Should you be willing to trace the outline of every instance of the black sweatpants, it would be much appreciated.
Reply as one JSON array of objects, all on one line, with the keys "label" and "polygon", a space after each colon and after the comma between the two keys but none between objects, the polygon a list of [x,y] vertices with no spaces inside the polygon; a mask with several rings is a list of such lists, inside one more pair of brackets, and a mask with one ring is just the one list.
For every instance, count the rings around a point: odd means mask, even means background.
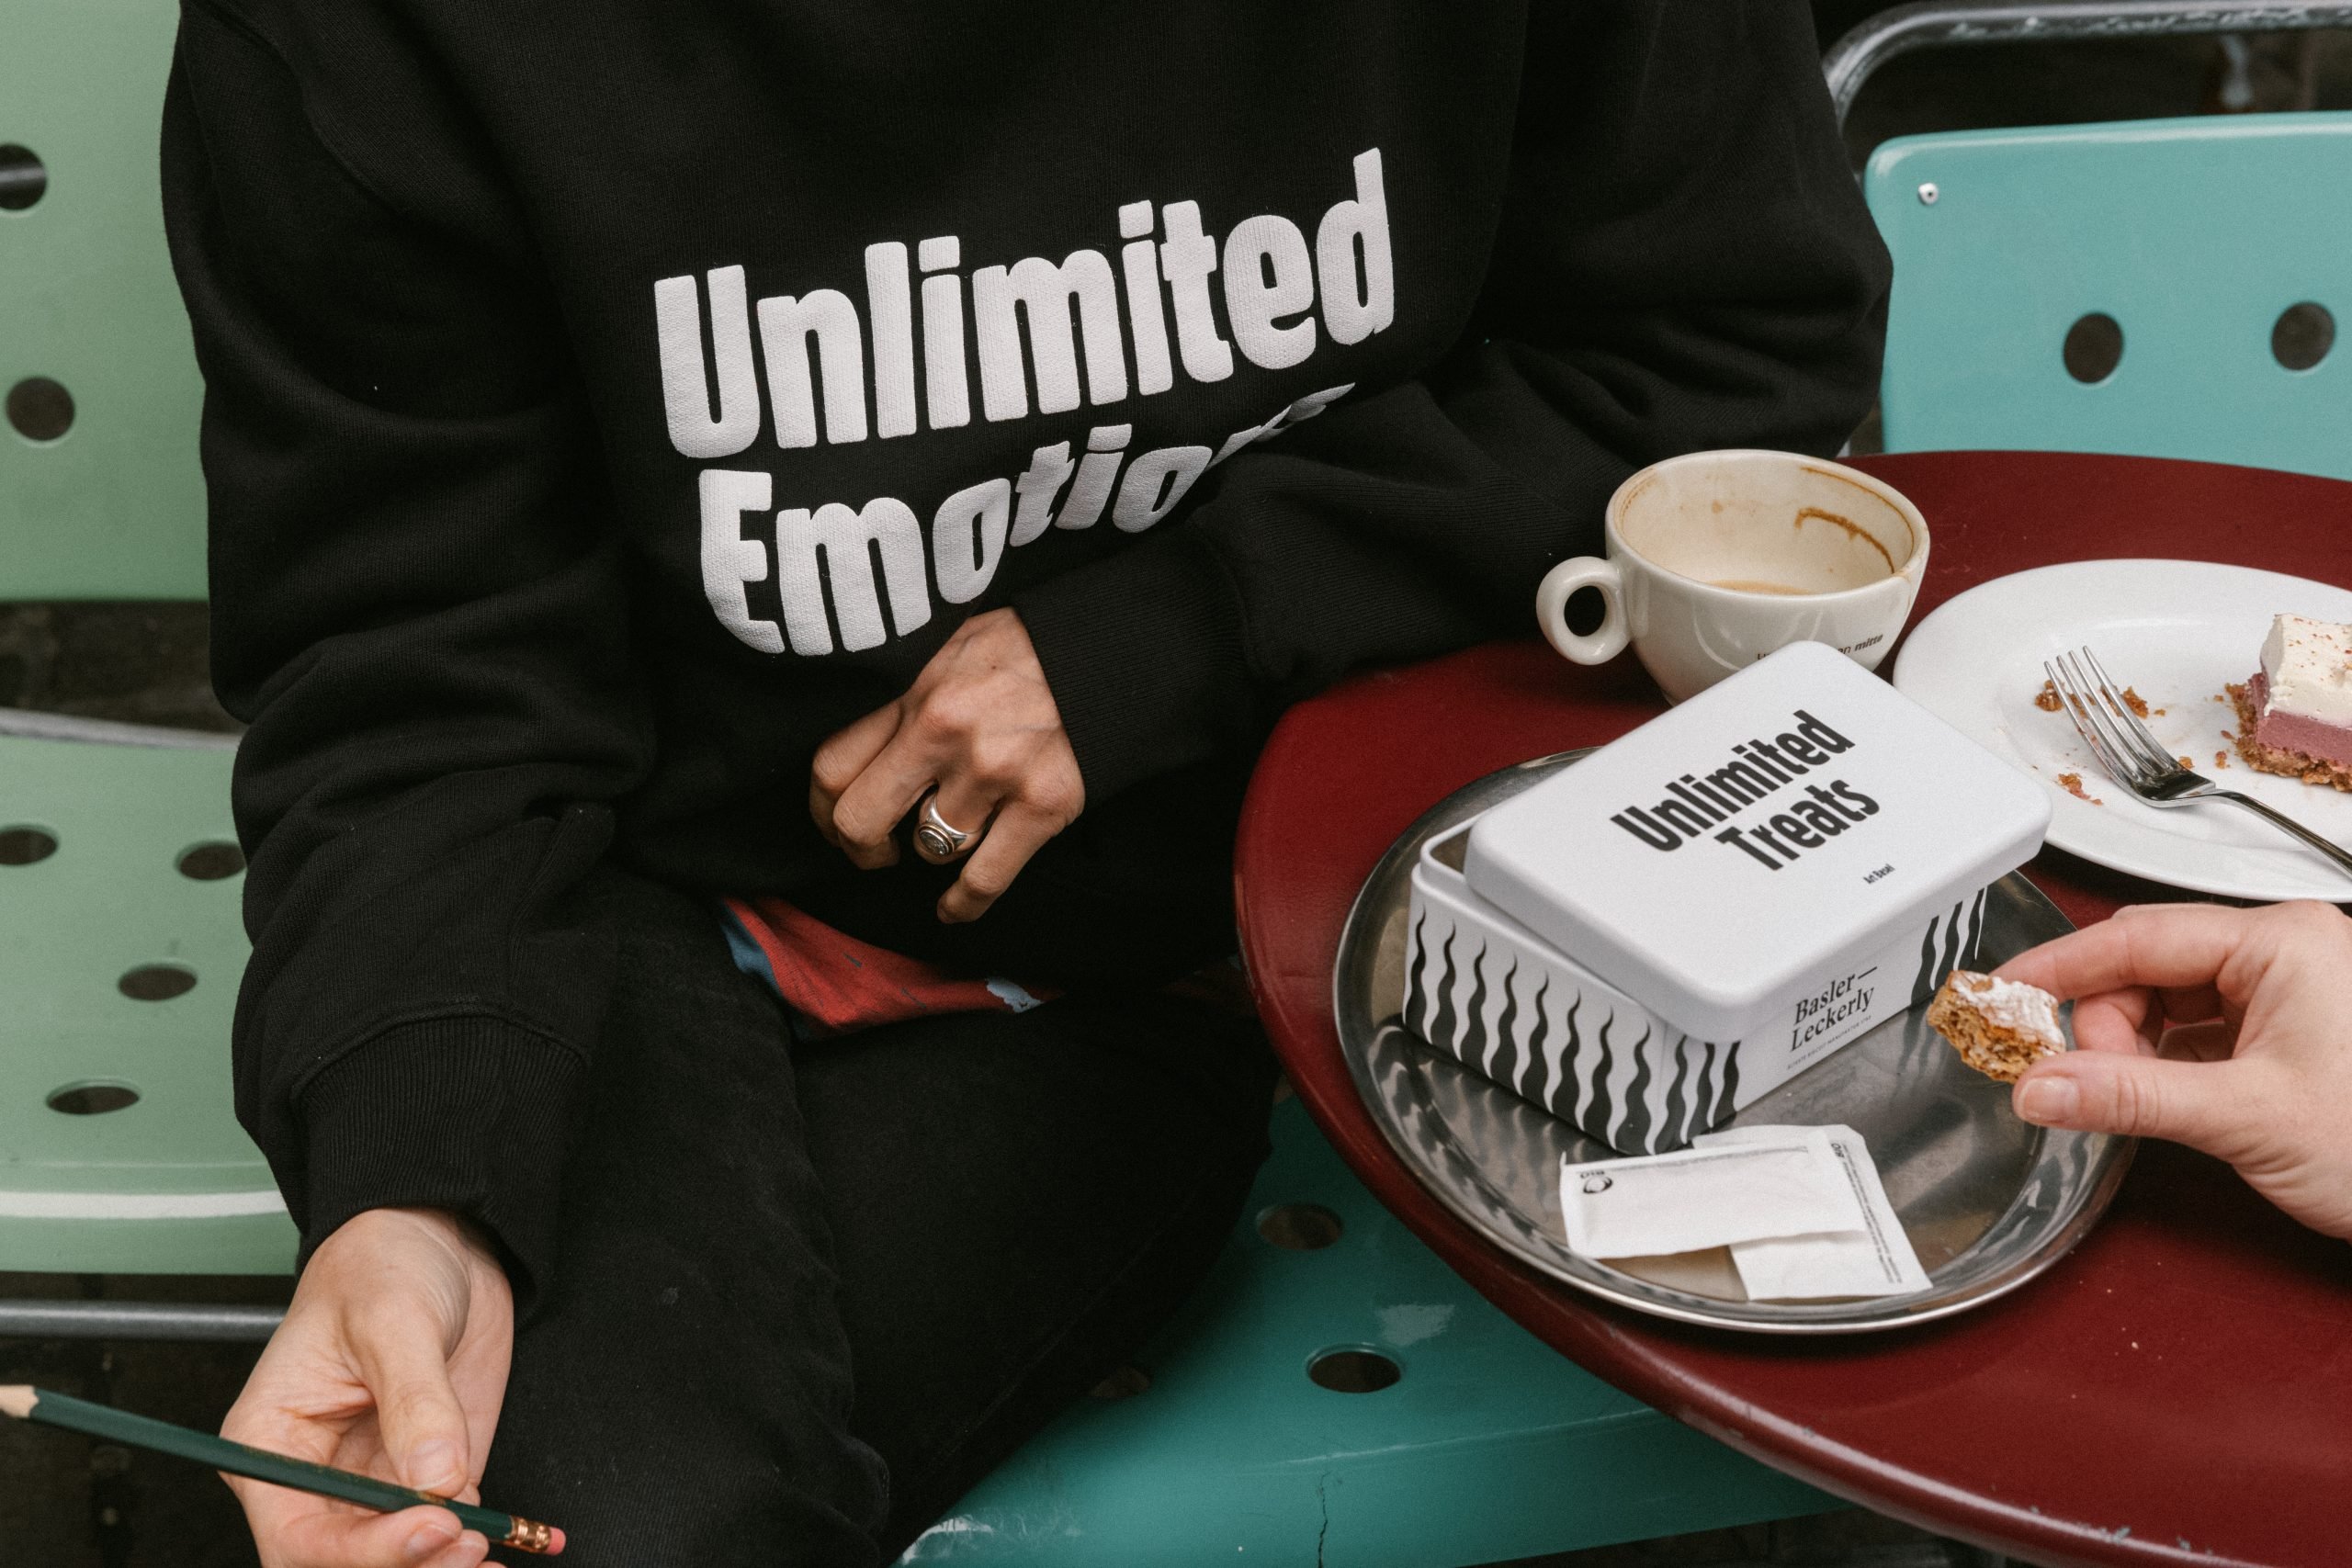
[{"label": "black sweatpants", "polygon": [[850,1568],[889,1561],[978,1479],[1134,1350],[1204,1273],[1227,1236],[1262,1156],[1273,1067],[1254,1027],[1160,992],[1071,996],[1023,1014],[951,1014],[794,1047],[772,994],[736,969],[708,906],[650,883],[616,874],[599,894],[625,932],[617,988],[567,1167],[557,1275],[522,1332],[483,1493],[498,1506],[566,1528],[574,1568]]}]

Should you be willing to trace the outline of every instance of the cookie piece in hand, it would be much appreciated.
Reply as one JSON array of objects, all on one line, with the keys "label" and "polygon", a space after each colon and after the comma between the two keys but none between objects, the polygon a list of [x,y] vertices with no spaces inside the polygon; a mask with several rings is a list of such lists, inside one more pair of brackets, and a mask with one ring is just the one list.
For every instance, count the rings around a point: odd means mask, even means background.
[{"label": "cookie piece in hand", "polygon": [[2058,1021],[2056,999],[2041,988],[1980,973],[1956,969],[1948,976],[1928,1007],[1926,1021],[1955,1047],[1969,1066],[1996,1080],[2014,1083],[2033,1062],[2068,1048]]}]

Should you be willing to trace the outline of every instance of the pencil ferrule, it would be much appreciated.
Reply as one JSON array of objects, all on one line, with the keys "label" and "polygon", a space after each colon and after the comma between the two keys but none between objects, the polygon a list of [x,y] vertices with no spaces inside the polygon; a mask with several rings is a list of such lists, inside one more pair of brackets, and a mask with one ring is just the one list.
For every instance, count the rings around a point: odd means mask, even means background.
[{"label": "pencil ferrule", "polygon": [[520,1551],[536,1554],[547,1554],[552,1543],[552,1531],[548,1525],[516,1517],[511,1518],[509,1530],[500,1544]]}]

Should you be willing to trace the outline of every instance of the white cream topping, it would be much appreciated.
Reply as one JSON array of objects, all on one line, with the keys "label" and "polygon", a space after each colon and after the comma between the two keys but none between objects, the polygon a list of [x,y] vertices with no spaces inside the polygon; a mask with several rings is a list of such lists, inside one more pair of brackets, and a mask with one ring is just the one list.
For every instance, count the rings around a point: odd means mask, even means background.
[{"label": "white cream topping", "polygon": [[1962,972],[1954,976],[1955,989],[1991,1023],[2031,1037],[2046,1052],[2064,1052],[2065,1045],[2053,996],[2039,987],[1990,976]]},{"label": "white cream topping", "polygon": [[2262,648],[2261,663],[2267,689],[2267,710],[2279,712],[2340,727],[2352,727],[2352,626],[2282,614],[2276,616]]}]

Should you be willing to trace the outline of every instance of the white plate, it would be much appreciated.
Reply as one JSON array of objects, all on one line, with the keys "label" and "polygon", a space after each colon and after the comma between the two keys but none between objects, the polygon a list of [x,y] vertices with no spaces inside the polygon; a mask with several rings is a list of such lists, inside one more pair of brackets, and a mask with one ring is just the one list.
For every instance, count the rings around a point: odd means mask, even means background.
[{"label": "white plate", "polygon": [[[2352,591],[2287,575],[2219,564],[2153,559],[2121,559],[2054,565],[1994,580],[1951,599],[1916,626],[1896,664],[1894,686],[1974,739],[2043,781],[2055,799],[2048,842],[2099,864],[2184,889],[2258,900],[2352,900],[2352,878],[2241,808],[2220,803],[2163,811],[2143,805],[2103,773],[2064,714],[2037,708],[2047,657],[2088,645],[2114,680],[2129,684],[2152,708],[2146,723],[2161,743],[2216,782],[2266,802],[2334,840],[2352,844],[2352,795],[2246,769],[2223,732],[2238,728],[2222,686],[2245,681],[2258,668],[2260,646],[2275,614],[2352,623]],[[2070,773],[2097,804],[2072,795],[2058,781]]]}]

